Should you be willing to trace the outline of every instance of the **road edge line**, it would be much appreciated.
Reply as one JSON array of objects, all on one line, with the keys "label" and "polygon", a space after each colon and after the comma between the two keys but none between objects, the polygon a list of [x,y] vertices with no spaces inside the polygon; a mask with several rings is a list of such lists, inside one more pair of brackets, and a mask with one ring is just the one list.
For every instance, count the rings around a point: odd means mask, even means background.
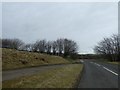
[{"label": "road edge line", "polygon": [[118,74],[107,68],[103,66],[104,69],[112,73],[113,73],[113,74],[118,76]]}]

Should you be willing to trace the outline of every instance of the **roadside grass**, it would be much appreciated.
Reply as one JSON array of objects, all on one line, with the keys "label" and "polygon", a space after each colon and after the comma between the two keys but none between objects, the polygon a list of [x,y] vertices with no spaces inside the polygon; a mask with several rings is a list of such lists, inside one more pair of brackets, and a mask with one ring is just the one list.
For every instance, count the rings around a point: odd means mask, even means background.
[{"label": "roadside grass", "polygon": [[50,55],[38,53],[32,52],[20,51],[11,49],[7,49],[3,48],[2,51],[2,69],[5,70],[14,69],[26,67],[37,66],[42,65],[55,64],[70,63],[69,61],[61,57],[57,56]]},{"label": "roadside grass", "polygon": [[109,62],[107,63],[113,64],[120,65],[120,62]]},{"label": "roadside grass", "polygon": [[81,73],[83,68],[83,65],[81,64],[71,64],[61,67],[53,69],[49,71],[48,70],[41,73],[33,74],[35,75],[26,76],[18,78],[12,80],[4,81],[2,83],[3,86],[1,87],[6,88],[74,88],[77,82],[78,78],[80,78]]},{"label": "roadside grass", "polygon": [[71,63],[81,63],[80,60],[81,59],[74,59],[76,60],[69,58],[64,58],[67,60]]}]

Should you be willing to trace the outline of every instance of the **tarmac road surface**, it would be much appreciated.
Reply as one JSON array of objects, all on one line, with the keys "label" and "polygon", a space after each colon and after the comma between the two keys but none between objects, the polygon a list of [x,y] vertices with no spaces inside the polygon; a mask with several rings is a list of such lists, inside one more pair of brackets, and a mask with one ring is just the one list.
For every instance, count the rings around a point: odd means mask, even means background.
[{"label": "tarmac road surface", "polygon": [[78,88],[118,88],[118,65],[115,65],[106,63],[100,62],[89,60],[82,60],[81,62],[84,64],[84,68],[83,72]]}]

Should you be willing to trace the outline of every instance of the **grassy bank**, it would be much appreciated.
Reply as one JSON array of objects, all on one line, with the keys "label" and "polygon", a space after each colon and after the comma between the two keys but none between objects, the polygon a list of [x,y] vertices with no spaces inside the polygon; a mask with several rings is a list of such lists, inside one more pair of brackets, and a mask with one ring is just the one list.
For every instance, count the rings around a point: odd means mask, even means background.
[{"label": "grassy bank", "polygon": [[69,61],[61,57],[57,56],[50,55],[38,53],[30,52],[23,51],[19,51],[11,49],[4,49],[6,48],[2,49],[2,69],[5,70],[20,68],[26,67],[37,66],[41,65],[54,64],[69,63]]},{"label": "grassy bank", "polygon": [[69,64],[71,65],[67,65],[59,68],[52,69],[54,70],[46,71],[41,73],[33,74],[35,75],[26,76],[12,80],[6,81],[4,81],[2,85],[3,85],[3,88],[71,88],[75,86],[77,80],[80,76],[83,68],[83,65],[81,64]]}]

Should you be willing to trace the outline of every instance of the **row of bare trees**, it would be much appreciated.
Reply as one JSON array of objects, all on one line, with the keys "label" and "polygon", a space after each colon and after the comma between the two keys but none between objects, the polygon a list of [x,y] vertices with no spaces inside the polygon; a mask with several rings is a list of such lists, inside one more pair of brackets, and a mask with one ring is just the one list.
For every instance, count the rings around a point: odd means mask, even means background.
[{"label": "row of bare trees", "polygon": [[21,48],[19,47],[21,46],[25,43],[24,42],[18,39],[1,39],[0,41],[2,41],[2,47],[5,48],[17,49]]},{"label": "row of bare trees", "polygon": [[8,48],[27,51],[37,52],[50,54],[57,55],[66,56],[64,57],[73,55],[77,54],[78,46],[76,42],[72,40],[68,39],[61,38],[59,39],[58,39],[54,41],[38,40],[34,43],[32,44],[26,44],[22,41],[18,39],[2,39],[2,48]]},{"label": "row of bare trees", "polygon": [[113,35],[109,38],[104,38],[100,43],[99,41],[98,45],[96,45],[94,49],[95,53],[100,54],[106,58],[111,61],[119,61],[120,59],[120,37],[117,35]]}]

